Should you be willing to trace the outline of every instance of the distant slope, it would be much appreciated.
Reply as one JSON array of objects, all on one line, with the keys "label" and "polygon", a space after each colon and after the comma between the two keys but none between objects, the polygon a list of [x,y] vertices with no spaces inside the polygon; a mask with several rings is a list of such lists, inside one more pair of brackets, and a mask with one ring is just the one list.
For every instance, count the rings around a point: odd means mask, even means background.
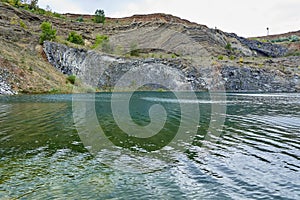
[{"label": "distant slope", "polygon": [[[300,30],[296,31],[286,33],[270,35],[266,36],[258,37],[255,39],[264,40],[268,40],[270,41],[282,38],[288,38],[294,36],[298,36],[300,38]],[[290,53],[288,54],[295,55],[300,55],[300,40],[299,38],[299,41],[291,42],[283,42],[277,43],[288,48]],[[255,38],[251,38],[249,39],[253,39]]]},{"label": "distant slope", "polygon": [[279,34],[275,34],[266,36],[256,37],[259,38],[266,39],[270,40],[275,39],[282,37],[289,37],[293,35],[296,35],[300,37],[300,30],[296,31],[294,31],[286,33]]}]

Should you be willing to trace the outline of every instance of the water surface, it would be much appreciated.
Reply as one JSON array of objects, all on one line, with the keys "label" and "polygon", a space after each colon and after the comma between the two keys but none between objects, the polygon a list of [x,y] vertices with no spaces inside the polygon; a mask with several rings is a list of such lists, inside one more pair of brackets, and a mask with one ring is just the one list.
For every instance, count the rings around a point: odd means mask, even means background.
[{"label": "water surface", "polygon": [[[172,93],[164,92],[136,92],[130,102],[130,114],[134,123],[144,126],[150,123],[148,108],[157,103],[165,107],[168,115],[167,121],[161,132],[164,141],[172,140],[178,128],[182,114],[180,110],[180,104],[194,104],[199,105],[200,113],[200,119],[197,133],[192,144],[187,144],[184,151],[170,148],[166,143],[161,143],[164,150],[168,152],[167,157],[159,154],[159,150],[155,156],[146,152],[151,150],[151,146],[143,145],[145,151],[140,152],[132,149],[133,145],[129,142],[124,144],[128,137],[117,125],[112,117],[111,110],[111,93],[97,93],[95,105],[99,123],[109,138],[117,145],[92,155],[87,149],[78,134],[74,123],[72,109],[72,95],[31,95],[4,97],[0,97],[0,199],[20,198],[31,199],[164,199],[300,199],[300,94],[254,94],[250,93],[242,94],[228,93],[226,101],[215,101],[211,99],[208,93],[197,93],[198,99],[186,99],[178,101]],[[227,110],[225,123],[220,137],[215,142],[203,141],[209,129],[210,120],[215,113],[211,112],[213,105],[226,105]],[[124,153],[124,147],[129,148],[132,154]],[[124,94],[120,93],[120,101]]]}]

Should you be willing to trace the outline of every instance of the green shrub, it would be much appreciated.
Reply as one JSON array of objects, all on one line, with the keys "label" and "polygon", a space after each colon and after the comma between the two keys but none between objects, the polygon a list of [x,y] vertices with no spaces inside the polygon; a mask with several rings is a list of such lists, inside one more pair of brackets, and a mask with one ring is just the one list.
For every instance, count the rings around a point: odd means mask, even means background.
[{"label": "green shrub", "polygon": [[266,43],[271,42],[269,40],[260,38],[250,38],[250,40],[258,41],[264,43]]},{"label": "green shrub", "polygon": [[293,35],[289,37],[290,42],[295,42],[300,40],[298,36],[294,35]]},{"label": "green shrub", "polygon": [[218,58],[218,60],[223,60],[225,58],[221,55],[219,55]]},{"label": "green shrub", "polygon": [[37,9],[38,7],[38,0],[31,0],[29,6],[30,9]]},{"label": "green shrub", "polygon": [[95,12],[95,16],[94,21],[97,23],[104,23],[106,18],[105,19],[105,15],[104,10],[97,9]]},{"label": "green shrub", "polygon": [[275,39],[271,40],[272,43],[287,42],[296,42],[300,40],[299,36],[295,35],[291,35],[293,36],[286,37],[282,37]]},{"label": "green shrub", "polygon": [[19,22],[17,18],[16,17],[12,17],[10,21],[11,26],[12,25],[16,25],[20,23]]},{"label": "green shrub", "polygon": [[263,43],[268,43],[270,41],[266,39],[262,39],[262,40],[259,41]]},{"label": "green shrub", "polygon": [[67,40],[67,41],[71,42],[75,44],[83,45],[84,43],[84,39],[83,41],[82,36],[73,31],[71,32],[70,32],[68,37]]},{"label": "green shrub", "polygon": [[76,78],[76,76],[74,75],[70,75],[67,77],[67,81],[68,81],[72,84],[74,85]]},{"label": "green shrub", "polygon": [[79,22],[83,22],[84,21],[83,16],[81,16],[77,18],[76,21]]},{"label": "green shrub", "polygon": [[100,45],[102,48],[103,44],[105,47],[106,43],[107,45],[109,41],[109,37],[105,35],[97,35],[95,40],[95,44],[90,48],[94,49],[98,48]]},{"label": "green shrub", "polygon": [[231,51],[232,49],[231,44],[229,43],[227,43],[225,47],[225,49],[226,49]]},{"label": "green shrub", "polygon": [[235,58],[236,57],[232,55],[228,58],[231,60],[234,60]]},{"label": "green shrub", "polygon": [[132,56],[139,57],[140,55],[140,53],[138,49],[133,49],[135,50],[130,51],[130,56]]},{"label": "green shrub", "polygon": [[42,31],[41,35],[40,36],[39,43],[42,44],[43,44],[43,42],[47,40],[51,41],[55,39],[56,37],[56,30],[52,28],[52,24],[49,22],[43,22],[40,27]]},{"label": "green shrub", "polygon": [[27,29],[27,27],[25,23],[24,24],[23,20],[20,19],[20,23],[19,21],[21,27],[25,29]]},{"label": "green shrub", "polygon": [[55,12],[53,12],[52,15],[54,17],[59,18],[63,18],[65,17],[60,14]]},{"label": "green shrub", "polygon": [[35,9],[30,9],[30,11],[36,14],[40,15],[44,15],[48,12],[47,11],[41,8],[37,8]]},{"label": "green shrub", "polygon": [[132,44],[130,48],[130,56],[140,57],[138,56],[140,56],[140,52],[137,46],[137,44]]},{"label": "green shrub", "polygon": [[14,0],[14,6],[19,7],[20,3],[21,4],[20,0]]}]

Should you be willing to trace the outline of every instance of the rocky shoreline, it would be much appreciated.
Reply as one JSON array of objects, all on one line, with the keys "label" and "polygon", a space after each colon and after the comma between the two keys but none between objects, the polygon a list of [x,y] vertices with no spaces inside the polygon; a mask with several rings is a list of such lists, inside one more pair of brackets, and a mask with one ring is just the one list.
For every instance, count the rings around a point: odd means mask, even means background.
[{"label": "rocky shoreline", "polygon": [[4,69],[0,69],[0,95],[14,95],[18,93],[12,89],[10,85],[10,84],[6,83],[8,82],[6,81],[9,75],[8,71]]}]

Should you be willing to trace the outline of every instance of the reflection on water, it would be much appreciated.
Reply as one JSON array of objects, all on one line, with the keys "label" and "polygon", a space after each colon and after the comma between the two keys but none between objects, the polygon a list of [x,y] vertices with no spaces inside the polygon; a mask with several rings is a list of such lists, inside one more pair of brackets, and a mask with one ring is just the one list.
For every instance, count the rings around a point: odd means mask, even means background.
[{"label": "reflection on water", "polygon": [[[215,102],[209,99],[209,93],[197,93],[198,100],[185,100],[179,103],[198,104],[200,109],[200,119],[198,133],[194,139],[193,146],[186,146],[185,153],[166,145],[163,149],[167,156],[162,155],[159,150],[155,156],[143,152],[133,151],[129,154],[119,144],[111,149],[104,150],[95,155],[91,155],[80,140],[73,121],[72,110],[72,95],[44,95],[0,97],[0,199],[20,198],[39,199],[83,199],[207,199],[300,199],[300,98],[300,94],[241,94],[227,93],[227,102]],[[180,107],[174,96],[170,93],[141,92],[135,94],[131,100],[130,113],[134,122],[140,125],[145,126],[150,123],[148,111],[151,105],[159,103],[167,109],[168,119],[162,131],[165,140],[169,139],[176,131],[181,118]],[[96,109],[99,122],[109,137],[119,137],[122,133],[112,118],[110,104],[111,93],[96,94]],[[223,104],[227,103],[227,113],[222,135],[216,143],[202,141],[207,132],[212,113],[210,108],[215,104]],[[123,135],[122,142],[129,136]]]}]

